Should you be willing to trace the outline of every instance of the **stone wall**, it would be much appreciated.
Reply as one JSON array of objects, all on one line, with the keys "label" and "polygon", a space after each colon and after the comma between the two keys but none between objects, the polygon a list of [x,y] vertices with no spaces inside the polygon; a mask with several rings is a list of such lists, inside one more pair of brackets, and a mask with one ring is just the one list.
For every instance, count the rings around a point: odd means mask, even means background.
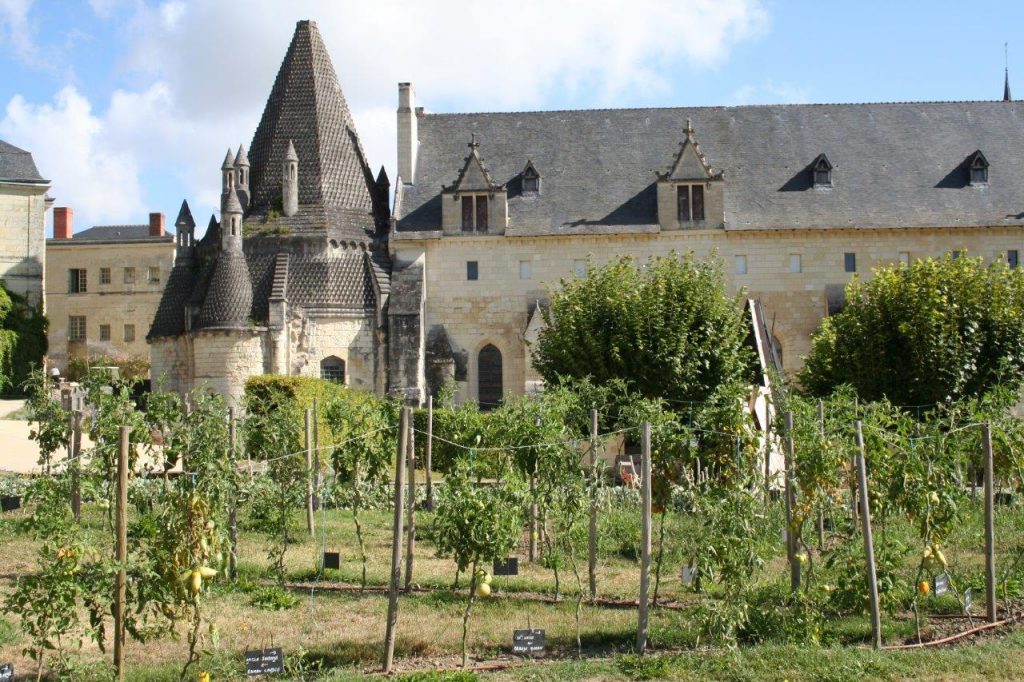
[{"label": "stone wall", "polygon": [[154,390],[161,390],[183,394],[191,391],[193,370],[191,350],[191,338],[184,337],[164,337],[154,340],[150,345],[151,376]]},{"label": "stone wall", "polygon": [[[84,348],[89,355],[127,355],[143,357],[152,360],[146,338],[174,263],[175,249],[172,238],[161,241],[120,242],[116,243],[50,239],[46,244],[49,264],[46,281],[47,313],[50,323],[48,334],[50,360],[63,371],[69,359],[68,344],[69,316],[86,316],[86,342]],[[87,270],[87,291],[83,293],[69,293],[69,271],[72,267]],[[110,284],[100,284],[100,268],[110,268]],[[149,282],[149,266],[159,267],[159,282]],[[125,283],[125,267],[134,267],[135,283]],[[125,341],[125,325],[134,326],[134,341]],[[101,340],[101,325],[110,326],[109,340]]]},{"label": "stone wall", "polygon": [[[530,367],[523,339],[532,302],[548,297],[548,287],[557,287],[560,279],[574,277],[574,261],[591,258],[598,264],[628,253],[640,258],[692,250],[700,259],[717,253],[723,264],[731,294],[744,289],[749,296],[763,300],[769,320],[782,346],[786,371],[798,370],[810,346],[810,337],[826,313],[826,287],[845,285],[853,275],[844,271],[844,253],[855,253],[858,275],[869,278],[872,268],[899,262],[901,252],[914,260],[957,250],[991,259],[1024,246],[1024,232],[1018,228],[994,227],[982,229],[853,229],[752,231],[694,230],[628,235],[603,235],[506,238],[482,235],[447,236],[442,239],[393,239],[392,250],[425,249],[425,328],[443,325],[456,352],[468,352],[467,381],[461,384],[460,398],[476,398],[478,351],[491,342],[502,352],[504,391],[521,394],[530,380],[538,378]],[[479,262],[479,280],[466,280],[466,261]],[[745,256],[747,274],[736,273],[737,256]],[[530,279],[520,279],[520,261],[529,262]],[[799,255],[799,272],[791,272],[791,255]]]},{"label": "stone wall", "polygon": [[45,194],[48,187],[44,185],[17,185],[0,183],[0,275],[9,290],[27,297],[32,304],[39,304],[43,299],[43,283],[45,268],[45,230],[44,226],[46,206]]},{"label": "stone wall", "polygon": [[329,317],[294,315],[289,322],[289,374],[320,377],[320,362],[331,355],[345,362],[345,384],[350,387],[370,391],[375,391],[377,370],[375,348],[374,319],[366,317]]},{"label": "stone wall", "polygon": [[216,330],[200,330],[193,332],[191,342],[194,349],[192,360],[194,370],[192,387],[210,390],[225,397],[230,406],[240,406],[247,377],[264,374],[264,364],[268,353],[266,329],[261,328]]}]

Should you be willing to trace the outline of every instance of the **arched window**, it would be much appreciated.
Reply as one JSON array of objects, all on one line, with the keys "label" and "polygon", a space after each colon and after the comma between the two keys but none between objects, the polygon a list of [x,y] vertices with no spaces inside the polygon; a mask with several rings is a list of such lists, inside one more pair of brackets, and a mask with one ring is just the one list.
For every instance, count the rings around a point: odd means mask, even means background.
[{"label": "arched window", "polygon": [[493,344],[489,344],[480,350],[478,358],[478,400],[481,410],[487,410],[494,409],[500,403],[503,393],[502,366],[502,354]]},{"label": "arched window", "polygon": [[320,367],[320,375],[321,379],[335,382],[341,384],[345,384],[345,362],[336,356],[330,356],[321,360]]}]

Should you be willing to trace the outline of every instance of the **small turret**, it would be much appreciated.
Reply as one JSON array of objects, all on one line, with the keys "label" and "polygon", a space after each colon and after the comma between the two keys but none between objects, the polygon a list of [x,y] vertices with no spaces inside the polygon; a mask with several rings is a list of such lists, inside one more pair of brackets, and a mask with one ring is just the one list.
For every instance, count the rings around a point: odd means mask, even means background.
[{"label": "small turret", "polygon": [[220,231],[221,247],[222,252],[234,251],[238,253],[242,253],[242,221],[243,211],[234,187],[232,187],[228,193],[222,204]]},{"label": "small turret", "polygon": [[194,252],[194,233],[195,223],[186,200],[183,200],[179,213],[175,222],[176,232],[176,259],[181,262],[187,262],[191,260]]},{"label": "small turret", "polygon": [[250,196],[249,185],[250,164],[248,158],[244,145],[240,145],[234,161],[235,177],[235,187],[243,212],[247,210]]},{"label": "small turret", "polygon": [[282,168],[282,212],[284,216],[294,216],[298,211],[298,158],[292,140],[289,141]]},{"label": "small turret", "polygon": [[384,166],[382,165],[375,182],[374,213],[377,224],[378,232],[382,231],[386,233],[389,227],[390,219],[390,204],[389,200],[390,188],[390,182]]},{"label": "small turret", "polygon": [[234,155],[229,147],[227,153],[221,168],[222,172],[222,202],[230,190],[234,189]]}]

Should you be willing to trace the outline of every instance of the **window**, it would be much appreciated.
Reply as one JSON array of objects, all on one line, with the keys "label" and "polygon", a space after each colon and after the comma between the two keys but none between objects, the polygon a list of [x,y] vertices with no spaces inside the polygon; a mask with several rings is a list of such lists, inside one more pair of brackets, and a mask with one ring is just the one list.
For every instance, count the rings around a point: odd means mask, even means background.
[{"label": "window", "polygon": [[502,398],[503,393],[502,356],[500,351],[492,344],[488,344],[479,352],[478,361],[478,402],[481,410],[489,410],[498,406]]},{"label": "window", "polygon": [[467,280],[472,281],[478,280],[479,276],[479,270],[477,261],[469,261],[466,263],[467,269]]},{"label": "window", "polygon": [[330,356],[321,360],[320,367],[320,378],[340,384],[345,384],[345,362],[336,356]]},{"label": "window", "polygon": [[910,256],[909,252],[899,252],[899,262],[903,265],[910,265]]},{"label": "window", "polygon": [[527,165],[522,174],[522,193],[538,193],[540,190],[540,175],[531,162],[528,161]]},{"label": "window", "polygon": [[471,232],[474,228],[478,231],[486,231],[488,227],[488,200],[487,196],[481,195],[462,196],[462,231]]},{"label": "window", "polygon": [[70,316],[68,326],[68,341],[84,341],[86,338],[86,318],[83,316]]},{"label": "window", "polygon": [[135,284],[135,267],[124,267],[124,284]]},{"label": "window", "polygon": [[1008,250],[1006,256],[1008,264],[1010,268],[1017,268],[1019,263],[1019,255],[1018,250]]},{"label": "window", "polygon": [[148,279],[149,283],[160,283],[160,266],[150,266],[148,270]]},{"label": "window", "polygon": [[971,168],[971,176],[970,181],[972,185],[980,184],[984,184],[988,182],[988,169],[983,167],[981,168]]},{"label": "window", "polygon": [[986,185],[988,182],[988,174],[989,164],[980,150],[977,150],[968,158],[969,178],[970,185]]},{"label": "window", "polygon": [[99,327],[99,337],[101,341],[111,341],[111,328],[109,324],[101,324]]},{"label": "window", "polygon": [[99,282],[101,285],[106,284],[111,284],[111,268],[107,267],[105,268],[100,268]]},{"label": "window", "polygon": [[531,278],[531,261],[519,261],[519,278],[523,280],[527,280]]},{"label": "window", "polygon": [[747,259],[747,255],[735,255],[735,268],[736,274],[744,275],[747,274],[748,268]]},{"label": "window", "polygon": [[844,253],[844,267],[846,272],[852,273],[857,271],[856,264],[856,254],[851,252]]},{"label": "window", "polygon": [[816,187],[832,187],[832,165],[824,154],[820,154],[812,164],[812,184]]},{"label": "window", "polygon": [[69,269],[69,293],[87,293],[87,269]]},{"label": "window", "polygon": [[703,221],[705,218],[704,203],[704,187],[701,185],[679,185],[677,188],[677,196],[678,218],[679,222],[688,222]]},{"label": "window", "polygon": [[790,273],[798,273],[802,272],[802,259],[800,254],[790,254],[789,259],[789,269]]},{"label": "window", "polygon": [[587,273],[587,261],[580,259],[575,259],[573,265],[574,275],[579,278],[586,277]]},{"label": "window", "polygon": [[135,324],[124,324],[124,342],[135,342]]}]

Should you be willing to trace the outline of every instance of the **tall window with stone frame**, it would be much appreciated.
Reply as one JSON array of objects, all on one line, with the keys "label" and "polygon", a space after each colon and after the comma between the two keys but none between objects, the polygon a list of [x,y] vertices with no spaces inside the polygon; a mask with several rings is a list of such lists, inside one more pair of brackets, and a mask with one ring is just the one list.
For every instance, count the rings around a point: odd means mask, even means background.
[{"label": "tall window with stone frame", "polygon": [[462,207],[462,231],[471,233],[474,229],[480,232],[486,232],[488,228],[488,197],[485,195],[465,195],[461,197]]},{"label": "tall window with stone frame", "polygon": [[99,327],[99,335],[100,341],[111,341],[111,328],[109,324],[100,324]]},{"label": "tall window with stone frame", "polygon": [[68,341],[86,341],[86,316],[69,316],[68,325]]},{"label": "tall window with stone frame", "polygon": [[503,368],[502,355],[499,349],[492,344],[488,344],[481,349],[478,356],[478,402],[481,410],[492,410],[500,404],[503,396]]},{"label": "tall window with stone frame", "polygon": [[69,270],[69,293],[87,293],[87,270],[85,269],[74,268]]},{"label": "tall window with stone frame", "polygon": [[677,188],[677,196],[678,218],[678,222],[695,222],[705,220],[704,197],[704,189],[703,185],[695,184],[693,185],[679,185]]},{"label": "tall window with stone frame", "polygon": [[148,279],[149,283],[160,283],[160,266],[150,266],[148,269]]},{"label": "tall window with stone frame", "polygon": [[102,267],[104,268],[100,268],[99,283],[102,285],[106,285],[111,284],[111,268],[107,267]]},{"label": "tall window with stone frame", "polygon": [[124,341],[129,343],[135,341],[135,324],[124,324]]},{"label": "tall window with stone frame", "polygon": [[125,267],[123,280],[125,284],[135,284],[135,267]]},{"label": "tall window with stone frame", "polygon": [[320,367],[320,378],[324,380],[331,381],[340,384],[345,384],[345,362],[341,359],[335,356],[330,356],[321,360]]}]

